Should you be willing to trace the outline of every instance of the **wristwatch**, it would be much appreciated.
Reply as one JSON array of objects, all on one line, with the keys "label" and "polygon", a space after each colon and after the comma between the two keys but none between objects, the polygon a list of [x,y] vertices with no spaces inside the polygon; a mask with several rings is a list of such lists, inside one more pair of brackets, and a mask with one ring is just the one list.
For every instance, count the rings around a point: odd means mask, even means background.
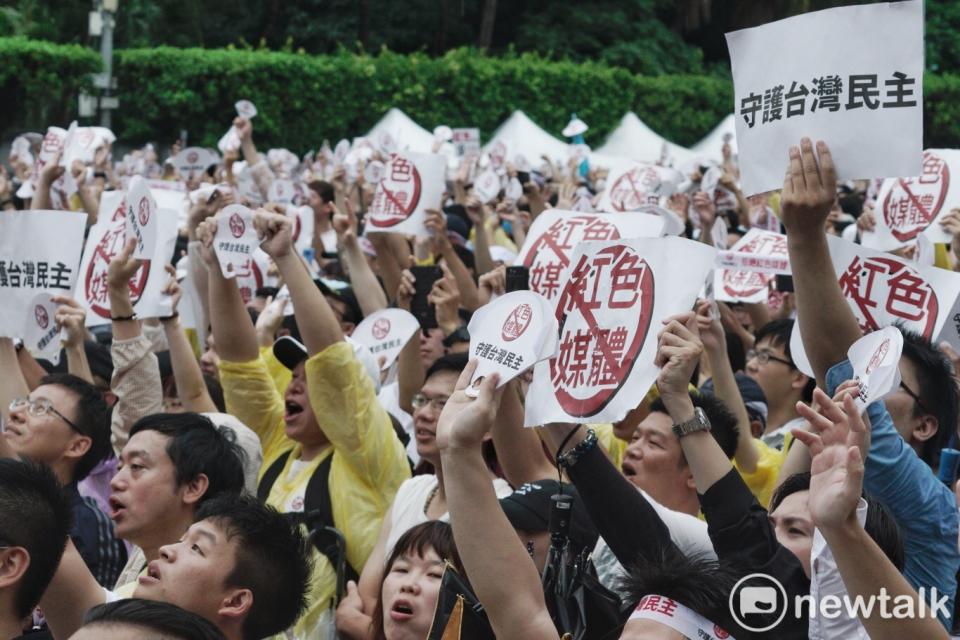
[{"label": "wristwatch", "polygon": [[681,423],[672,425],[672,429],[677,438],[682,438],[692,433],[703,431],[708,431],[712,428],[709,420],[701,407],[695,407],[693,417]]},{"label": "wristwatch", "polygon": [[448,336],[443,339],[442,343],[444,347],[450,348],[455,344],[461,342],[470,342],[470,335],[465,325],[461,325]]}]

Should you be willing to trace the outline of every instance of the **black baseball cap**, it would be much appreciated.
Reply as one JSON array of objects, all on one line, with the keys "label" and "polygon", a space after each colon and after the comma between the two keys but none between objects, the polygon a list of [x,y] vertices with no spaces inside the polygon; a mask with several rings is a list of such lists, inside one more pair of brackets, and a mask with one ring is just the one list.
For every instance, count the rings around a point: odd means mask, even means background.
[{"label": "black baseball cap", "polygon": [[552,480],[541,480],[521,485],[510,496],[500,499],[501,507],[514,528],[532,532],[542,532],[549,531],[549,522],[552,505],[552,495],[560,493],[574,498],[569,534],[570,541],[578,548],[591,548],[596,544],[599,534],[592,522],[576,489],[573,485]]},{"label": "black baseball cap", "polygon": [[344,320],[358,325],[363,319],[363,313],[355,294],[351,287],[336,288],[328,285],[321,279],[316,279],[315,282],[323,294],[334,298],[342,302],[347,305],[349,311]]}]

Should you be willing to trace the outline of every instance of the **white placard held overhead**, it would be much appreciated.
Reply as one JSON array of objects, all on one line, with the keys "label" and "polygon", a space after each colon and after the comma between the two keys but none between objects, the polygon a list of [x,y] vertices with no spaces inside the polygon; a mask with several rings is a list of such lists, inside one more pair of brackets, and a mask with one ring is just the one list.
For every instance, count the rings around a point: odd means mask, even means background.
[{"label": "white placard held overhead", "polygon": [[204,171],[211,165],[217,165],[220,161],[220,157],[215,153],[205,148],[197,147],[188,147],[184,149],[173,158],[173,162],[178,171],[183,177],[187,177],[192,173],[199,173]]},{"label": "white placard held overhead", "polygon": [[858,394],[855,399],[861,410],[865,409],[868,405],[898,388],[901,380],[898,366],[903,346],[903,335],[897,327],[889,326],[864,336],[851,345],[847,354],[853,369],[854,376],[858,384]]},{"label": "white placard held overhead", "polygon": [[241,205],[234,204],[226,207],[217,214],[217,229],[214,239],[213,245],[223,276],[228,279],[236,277],[239,271],[247,265],[252,257],[255,249],[260,245],[253,223],[253,212],[248,208]]},{"label": "white placard held overhead", "polygon": [[752,227],[733,247],[729,252],[719,252],[718,257],[720,263],[715,271],[714,292],[717,300],[729,302],[759,303],[767,300],[770,283],[777,273],[782,273],[785,262],[789,274],[789,262],[785,235]]},{"label": "white placard held overhead", "polygon": [[[468,326],[470,337],[470,357],[479,360],[471,384],[494,372],[500,374],[500,387],[539,362],[557,356],[558,344],[558,324],[552,305],[541,296],[531,291],[514,291],[500,297],[475,311]],[[468,395],[477,388],[471,385]]]},{"label": "white placard held overhead", "polygon": [[275,179],[270,184],[268,191],[268,201],[287,204],[292,203],[296,194],[293,181],[285,179]]},{"label": "white placard held overhead", "polygon": [[134,250],[133,258],[152,259],[157,241],[157,232],[159,224],[157,204],[143,178],[135,175],[131,180],[125,196],[125,207],[126,229],[127,236],[135,238],[137,242]]},{"label": "white placard held overhead", "polygon": [[501,189],[501,183],[499,175],[492,169],[488,169],[477,177],[473,184],[473,188],[475,193],[482,203],[486,204],[496,199]]},{"label": "white placard held overhead", "polygon": [[241,100],[235,103],[235,108],[239,116],[248,120],[254,118],[258,113],[256,106],[250,100]]},{"label": "white placard held overhead", "polygon": [[479,155],[481,150],[480,139],[480,130],[477,128],[454,128],[452,131],[452,141],[458,157],[473,156]]},{"label": "white placard held overhead", "polygon": [[564,271],[570,263],[570,256],[579,243],[592,240],[613,240],[622,238],[655,237],[660,235],[664,227],[664,219],[654,215],[641,213],[609,214],[587,213],[550,209],[540,214],[531,227],[515,264],[529,268],[530,288],[552,302],[558,297],[563,286]]},{"label": "white placard held overhead", "polygon": [[0,300],[0,337],[20,337],[26,315],[31,308],[30,302],[39,294],[69,295],[78,276],[78,265],[83,244],[86,215],[73,212],[39,211],[4,212],[0,219]]},{"label": "white placard held overhead", "polygon": [[879,177],[916,176],[921,173],[923,118],[924,33],[923,4],[918,0],[839,7],[808,13],[727,34],[734,84],[737,138],[743,192],[748,195],[782,188],[790,148],[804,137],[828,143],[841,180]]},{"label": "white placard held overhead", "polygon": [[20,335],[24,345],[35,358],[46,359],[54,365],[58,365],[61,347],[60,337],[61,333],[55,320],[55,315],[58,305],[51,301],[51,293],[43,292],[37,294],[28,304],[23,330]]},{"label": "white placard held overhead", "polygon": [[598,205],[599,210],[609,212],[618,212],[635,211],[649,205],[659,205],[664,197],[668,197],[674,193],[682,180],[683,176],[675,170],[649,164],[645,164],[627,160],[618,160],[611,163],[609,175]]},{"label": "white placard held overhead", "polygon": [[691,309],[703,282],[714,261],[715,250],[705,244],[674,237],[666,237],[580,243],[573,252],[567,280],[556,303],[555,314],[559,324],[559,349],[557,357],[537,365],[526,403],[525,426],[534,426],[554,422],[614,422],[623,418],[649,390],[660,370],[654,364],[658,335],[664,318]]},{"label": "white placard held overhead", "polygon": [[373,199],[368,211],[364,233],[382,232],[429,235],[424,223],[426,209],[439,208],[441,196],[445,187],[445,158],[439,155],[402,152],[393,155],[387,164],[382,178],[376,188]]},{"label": "white placard held overhead", "polygon": [[373,356],[380,361],[381,370],[386,370],[395,362],[405,345],[416,335],[420,328],[418,320],[410,312],[395,308],[381,310],[367,316],[354,330],[350,337],[368,348]]}]

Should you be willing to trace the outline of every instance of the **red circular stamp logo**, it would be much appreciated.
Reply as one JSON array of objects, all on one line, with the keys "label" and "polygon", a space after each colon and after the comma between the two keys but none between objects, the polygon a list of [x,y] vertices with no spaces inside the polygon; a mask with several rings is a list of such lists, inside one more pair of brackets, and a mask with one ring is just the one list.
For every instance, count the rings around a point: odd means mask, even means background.
[{"label": "red circular stamp logo", "polygon": [[49,315],[45,308],[41,305],[36,305],[34,311],[35,318],[37,323],[40,328],[45,330],[49,325]]},{"label": "red circular stamp logo", "polygon": [[617,212],[634,211],[644,206],[658,204],[659,198],[657,192],[661,183],[660,177],[656,169],[649,167],[636,167],[618,176],[610,188],[610,200],[612,208]]},{"label": "red circular stamp logo", "polygon": [[[722,286],[725,293],[736,299],[748,299],[763,291],[769,291],[770,283],[775,280],[775,274],[754,271],[738,270],[729,268],[722,271]],[[755,254],[759,256],[787,256],[786,236],[763,234],[759,234],[735,250],[739,253]],[[778,303],[782,300],[781,296],[777,299]]]},{"label": "red circular stamp logo", "polygon": [[868,375],[874,371],[878,367],[879,367],[889,350],[890,339],[886,337],[871,358],[866,368],[865,373]]},{"label": "red circular stamp logo", "polygon": [[714,634],[718,640],[725,640],[730,637],[730,634],[718,625],[714,623]]},{"label": "red circular stamp logo", "polygon": [[886,224],[894,237],[902,242],[912,240],[927,228],[937,218],[949,189],[950,176],[948,164],[937,155],[929,151],[923,153],[922,174],[918,177],[897,179],[887,193],[882,204],[882,212]]},{"label": "red circular stamp logo", "polygon": [[533,315],[531,306],[524,302],[512,310],[506,319],[502,327],[501,334],[503,340],[510,342],[520,337],[527,329],[531,323]]},{"label": "red circular stamp logo", "polygon": [[652,320],[655,282],[652,269],[635,250],[626,245],[619,244],[604,248],[591,255],[582,255],[571,270],[569,279],[557,300],[556,315],[559,325],[560,345],[558,355],[549,362],[552,385],[558,402],[565,412],[571,416],[588,417],[597,414],[614,398],[625,383],[641,351]]},{"label": "red circular stamp logo", "polygon": [[195,151],[191,151],[187,154],[186,159],[188,163],[192,164],[196,163],[199,158],[199,154]]},{"label": "red circular stamp logo", "polygon": [[419,203],[421,192],[421,177],[414,163],[400,154],[395,154],[386,169],[385,174],[378,186],[369,210],[371,224],[376,227],[385,228],[394,226],[407,219],[416,209]]},{"label": "red circular stamp logo", "polygon": [[141,226],[145,226],[149,221],[150,215],[148,198],[144,197],[140,199],[138,206],[138,219]]},{"label": "red circular stamp logo", "polygon": [[391,324],[388,318],[379,318],[374,323],[372,327],[372,334],[378,341],[383,339],[390,333]]},{"label": "red circular stamp logo", "polygon": [[506,145],[502,140],[498,140],[491,149],[489,153],[491,163],[494,168],[499,168],[504,165],[508,151]]},{"label": "red circular stamp logo", "polygon": [[230,216],[229,223],[229,227],[232,234],[235,238],[240,238],[245,233],[246,227],[244,220],[238,213],[234,213]]}]

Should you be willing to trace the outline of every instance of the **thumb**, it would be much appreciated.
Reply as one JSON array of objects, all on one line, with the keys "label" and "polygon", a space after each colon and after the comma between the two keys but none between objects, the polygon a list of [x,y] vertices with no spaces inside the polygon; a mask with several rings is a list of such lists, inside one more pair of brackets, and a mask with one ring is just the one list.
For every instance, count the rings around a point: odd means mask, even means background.
[{"label": "thumb", "polygon": [[358,590],[356,582],[352,580],[349,580],[346,585],[348,595],[353,595],[357,594]]}]

